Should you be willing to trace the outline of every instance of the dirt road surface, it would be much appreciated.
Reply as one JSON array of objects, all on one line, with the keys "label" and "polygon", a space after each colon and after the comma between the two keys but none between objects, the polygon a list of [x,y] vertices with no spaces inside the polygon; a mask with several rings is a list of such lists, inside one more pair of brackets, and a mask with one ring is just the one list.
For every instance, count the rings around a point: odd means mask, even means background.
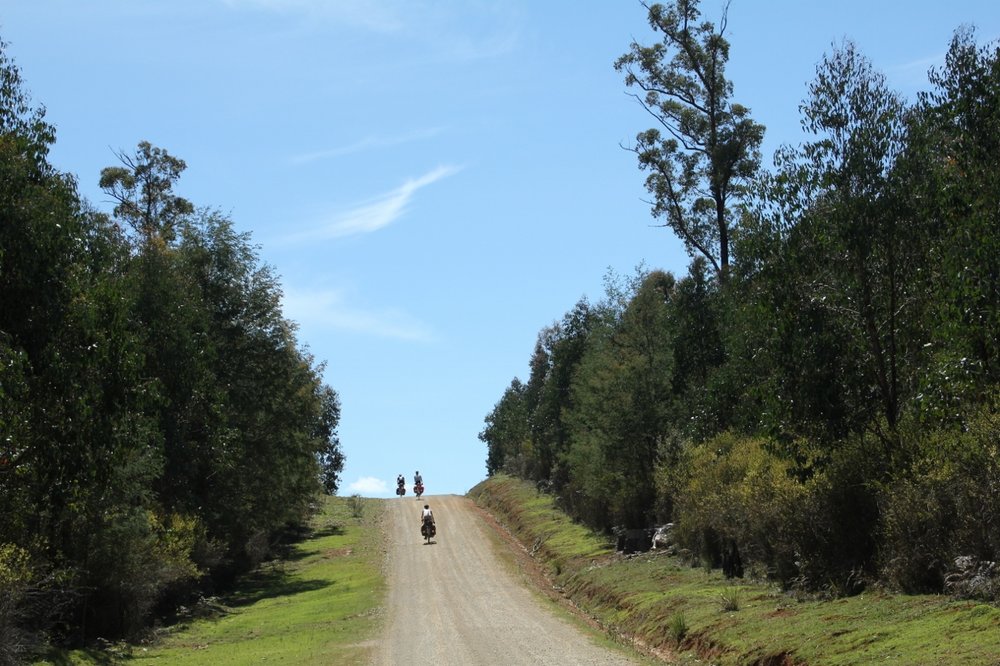
[{"label": "dirt road surface", "polygon": [[[431,496],[417,502],[412,496],[388,501],[387,514],[389,538],[388,577],[388,621],[375,653],[374,665],[426,664],[430,666],[511,665],[620,665],[637,663],[616,652],[595,644],[584,634],[566,620],[557,617],[523,586],[495,556],[493,542],[487,535],[487,527],[469,499],[457,496]],[[433,544],[425,544],[419,532],[420,512],[425,501],[435,513],[438,530]]]}]

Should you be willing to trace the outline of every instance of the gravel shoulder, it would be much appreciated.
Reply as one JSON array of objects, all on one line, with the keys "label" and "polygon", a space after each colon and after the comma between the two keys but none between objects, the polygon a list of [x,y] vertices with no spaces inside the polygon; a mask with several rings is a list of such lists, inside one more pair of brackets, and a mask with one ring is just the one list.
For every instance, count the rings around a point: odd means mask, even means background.
[{"label": "gravel shoulder", "polygon": [[[430,496],[419,502],[412,497],[387,501],[388,565],[387,623],[374,655],[375,666],[395,666],[415,659],[434,665],[513,664],[621,665],[638,663],[617,652],[598,645],[573,625],[552,613],[497,559],[487,527],[469,499],[457,496]],[[425,544],[419,532],[420,509],[427,502],[435,513],[438,530],[433,543]]]}]

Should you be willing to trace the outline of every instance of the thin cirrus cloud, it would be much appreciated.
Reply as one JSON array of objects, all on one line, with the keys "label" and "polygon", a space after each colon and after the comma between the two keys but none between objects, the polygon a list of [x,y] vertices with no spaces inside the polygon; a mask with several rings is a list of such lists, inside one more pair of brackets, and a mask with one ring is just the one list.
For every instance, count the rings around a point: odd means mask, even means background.
[{"label": "thin cirrus cloud", "polygon": [[445,7],[431,0],[220,0],[229,8],[239,11],[256,11],[306,20],[311,25],[322,25],[366,31],[370,34],[395,37],[402,36],[433,46],[438,58],[464,61],[503,56],[517,47],[522,19],[518,11],[507,3],[488,2],[472,3],[452,3]]},{"label": "thin cirrus cloud", "polygon": [[353,154],[375,149],[394,147],[412,142],[431,138],[441,133],[441,128],[432,128],[395,136],[383,137],[370,136],[348,145],[321,151],[296,155],[289,159],[291,163],[297,165]]},{"label": "thin cirrus cloud", "polygon": [[391,33],[399,30],[406,24],[400,14],[400,8],[406,6],[392,1],[378,0],[222,0],[224,4],[234,9],[254,9],[283,14],[304,16],[313,19],[320,19],[381,33]]},{"label": "thin cirrus cloud", "polygon": [[286,244],[293,244],[337,239],[348,236],[375,232],[389,225],[406,213],[411,202],[418,191],[458,172],[461,168],[454,166],[440,166],[418,178],[408,180],[398,187],[367,202],[336,214],[316,228],[288,235],[282,240]]},{"label": "thin cirrus cloud", "polygon": [[887,73],[896,86],[919,88],[926,85],[928,80],[928,73],[931,68],[943,65],[945,61],[945,52],[923,57],[887,68]]},{"label": "thin cirrus cloud", "polygon": [[428,326],[404,312],[393,308],[377,310],[359,308],[350,304],[341,290],[297,290],[286,287],[283,299],[283,310],[287,317],[298,323],[300,327],[322,330],[337,330],[397,340],[424,342],[432,339],[432,332]]}]

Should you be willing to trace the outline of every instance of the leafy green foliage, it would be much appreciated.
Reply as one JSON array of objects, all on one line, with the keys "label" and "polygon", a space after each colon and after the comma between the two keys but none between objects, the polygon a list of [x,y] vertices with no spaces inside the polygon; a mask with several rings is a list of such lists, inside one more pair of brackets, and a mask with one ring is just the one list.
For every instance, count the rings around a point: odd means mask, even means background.
[{"label": "leafy green foliage", "polygon": [[508,387],[492,411],[486,418],[486,425],[479,435],[479,439],[488,445],[488,457],[486,463],[487,474],[491,476],[502,471],[524,476],[527,472],[525,461],[527,454],[524,448],[530,445],[528,423],[525,400],[526,387],[516,377]]},{"label": "leafy green foliage", "polygon": [[657,272],[646,276],[628,306],[613,325],[606,325],[589,336],[587,350],[572,384],[573,402],[567,413],[572,446],[565,456],[573,482],[566,484],[566,496],[576,512],[591,524],[600,527],[622,524],[632,527],[646,524],[655,494],[651,461],[656,458],[671,406],[671,372],[675,360],[669,343],[671,330],[667,325],[667,301],[674,286],[673,276]]},{"label": "leafy green foliage", "polygon": [[886,88],[884,78],[848,43],[821,62],[804,109],[803,127],[818,137],[798,150],[784,149],[779,155],[780,168],[769,196],[776,211],[771,219],[778,228],[773,232],[787,239],[787,252],[802,258],[795,262],[796,301],[806,317],[822,317],[838,328],[844,351],[858,360],[849,379],[858,403],[849,407],[877,415],[886,423],[886,447],[895,448],[894,434],[911,381],[907,371],[922,349],[925,283],[919,267],[926,263],[926,250],[919,220],[912,216],[894,179],[896,162],[904,147],[904,103]]},{"label": "leafy green foliage", "polygon": [[912,157],[908,174],[920,214],[928,219],[934,231],[931,250],[934,260],[927,268],[933,301],[932,331],[929,348],[933,359],[923,376],[920,406],[934,418],[960,419],[960,403],[983,399],[1000,378],[1000,231],[1000,181],[995,165],[1000,149],[1000,58],[997,45],[977,47],[971,28],[956,31],[943,68],[932,70],[930,79],[935,88],[921,95],[910,149]]},{"label": "leafy green foliage", "polygon": [[802,503],[807,490],[787,474],[788,463],[768,453],[762,441],[723,434],[687,451],[672,480],[677,487],[675,505],[678,515],[682,517],[674,531],[679,544],[689,550],[693,557],[708,561],[713,566],[720,566],[724,543],[739,543],[743,559],[767,563],[777,572],[791,569],[796,544],[785,539],[793,514]]},{"label": "leafy green foliage", "polygon": [[[913,466],[882,488],[883,513],[881,567],[886,580],[909,592],[940,591],[949,574],[955,571],[957,559],[964,557],[976,561],[994,562],[1000,547],[1000,495],[996,492],[1000,479],[1000,416],[993,401],[968,418],[968,427],[962,432],[944,428],[913,433],[914,446],[921,448]],[[994,580],[992,592],[997,592]]]},{"label": "leafy green foliage", "polygon": [[147,143],[102,174],[102,184],[117,202],[114,220],[94,211],[77,195],[74,178],[57,172],[45,160],[55,133],[23,91],[19,72],[0,43],[0,250],[0,450],[0,565],[5,590],[0,631],[20,645],[38,646],[49,628],[53,639],[74,642],[142,633],[157,606],[187,599],[201,582],[221,581],[266,555],[286,527],[304,522],[318,493],[336,491],[343,462],[336,431],[340,415],[338,395],[321,381],[322,366],[299,348],[291,323],[281,315],[279,281],[227,218],[195,208],[172,192],[185,163]]},{"label": "leafy green foliage", "polygon": [[1,544],[0,549],[0,662],[14,664],[24,660],[37,646],[33,645],[35,639],[28,630],[29,623],[37,618],[28,617],[25,599],[30,593],[35,573],[30,565],[30,557],[27,551],[12,544]]}]

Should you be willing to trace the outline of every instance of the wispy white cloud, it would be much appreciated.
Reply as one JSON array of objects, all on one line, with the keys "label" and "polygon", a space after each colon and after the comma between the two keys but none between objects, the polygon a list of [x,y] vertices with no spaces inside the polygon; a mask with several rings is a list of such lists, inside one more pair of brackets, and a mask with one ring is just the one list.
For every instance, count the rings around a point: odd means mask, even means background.
[{"label": "wispy white cloud", "polygon": [[386,481],[375,477],[366,476],[358,479],[350,484],[347,489],[352,493],[357,493],[363,495],[377,495],[388,494],[388,485]]},{"label": "wispy white cloud", "polygon": [[370,33],[407,38],[430,46],[437,57],[449,60],[476,60],[501,56],[511,51],[518,44],[523,17],[513,4],[486,0],[444,4],[431,0],[220,0],[233,10],[249,10],[264,11],[294,19],[305,19],[312,24],[362,30]]},{"label": "wispy white cloud", "polygon": [[930,67],[943,64],[945,60],[946,53],[942,51],[933,55],[921,57],[905,63],[899,64],[890,68],[890,71],[907,71],[918,70],[926,72]]},{"label": "wispy white cloud", "polygon": [[936,54],[919,58],[887,68],[886,73],[889,78],[895,85],[909,87],[913,86],[918,87],[927,83],[927,74],[932,67],[944,65],[946,53],[941,52]]},{"label": "wispy white cloud", "polygon": [[466,62],[488,60],[503,57],[517,50],[522,41],[521,31],[515,20],[508,17],[498,17],[498,20],[477,31],[456,31],[446,40],[438,41],[440,56],[445,61],[462,61]]},{"label": "wispy white cloud", "polygon": [[329,240],[359,234],[374,232],[390,224],[405,214],[413,198],[419,190],[458,172],[461,168],[454,166],[440,166],[418,178],[408,180],[395,189],[380,196],[371,201],[359,204],[345,211],[335,213],[312,229],[287,235],[281,241],[289,244]]},{"label": "wispy white cloud", "polygon": [[394,3],[381,0],[221,0],[225,5],[237,9],[248,8],[326,20],[352,27],[360,28],[381,33],[391,33],[399,30],[406,24],[399,12],[399,6]]},{"label": "wispy white cloud", "polygon": [[330,289],[324,290],[298,290],[286,288],[283,300],[283,311],[286,317],[298,323],[301,329],[337,330],[392,339],[421,342],[433,339],[430,327],[398,308],[367,309],[356,306],[348,302],[343,291]]},{"label": "wispy white cloud", "polygon": [[382,148],[393,147],[412,142],[431,138],[441,133],[441,128],[432,128],[395,136],[370,136],[345,146],[293,156],[289,161],[296,165]]}]

